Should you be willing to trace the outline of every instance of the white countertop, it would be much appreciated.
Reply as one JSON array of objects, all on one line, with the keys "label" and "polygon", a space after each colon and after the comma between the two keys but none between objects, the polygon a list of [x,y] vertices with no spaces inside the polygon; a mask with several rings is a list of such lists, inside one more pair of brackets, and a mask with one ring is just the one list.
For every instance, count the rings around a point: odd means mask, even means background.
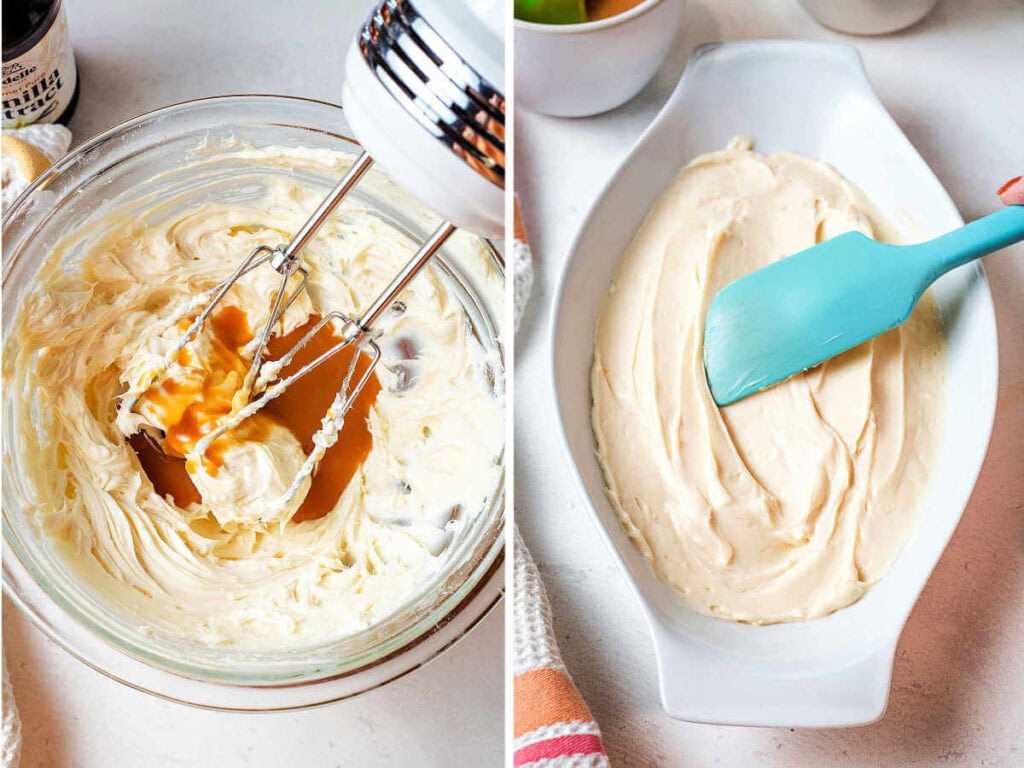
[{"label": "white countertop", "polygon": [[[464,640],[429,665],[384,688],[351,701],[299,713],[241,715],[205,712],[166,702],[124,687],[94,672],[52,644],[5,599],[3,606],[3,645],[24,727],[22,768],[240,768],[404,766],[500,766],[503,743],[503,610],[496,610]],[[71,125],[77,143],[131,116],[167,104],[202,96],[250,92],[291,94],[337,102],[340,98],[344,51],[371,4],[366,0],[207,2],[203,0],[66,0],[69,28],[82,78],[80,101]]]},{"label": "white countertop", "polygon": [[674,721],[662,712],[657,693],[653,650],[643,618],[566,473],[566,461],[550,425],[533,418],[526,404],[550,397],[543,343],[553,289],[577,226],[602,185],[671,92],[694,45],[705,42],[751,38],[796,38],[851,42],[859,47],[878,95],[942,181],[967,219],[993,211],[998,204],[994,191],[1007,179],[1024,172],[1024,5],[1014,0],[945,0],[921,25],[882,39],[848,37],[822,29],[792,0],[690,0],[676,49],[653,82],[632,102],[606,116],[563,121],[518,111],[516,185],[538,265],[537,287],[516,350],[516,518],[545,578],[566,663],[603,730],[615,766],[872,766],[1022,766],[1024,757],[1024,377],[1024,246],[988,257],[984,262],[995,300],[1000,339],[1000,397],[989,453],[966,515],[912,615],[899,646],[888,713],[877,725],[849,730],[800,731],[706,726]]}]

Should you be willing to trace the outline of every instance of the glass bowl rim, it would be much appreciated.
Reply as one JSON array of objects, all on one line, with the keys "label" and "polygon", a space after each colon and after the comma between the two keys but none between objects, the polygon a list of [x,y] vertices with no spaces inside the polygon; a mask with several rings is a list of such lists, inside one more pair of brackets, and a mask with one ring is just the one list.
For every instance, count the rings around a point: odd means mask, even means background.
[{"label": "glass bowl rim", "polygon": [[[3,592],[41,632],[74,657],[112,679],[133,688],[175,702],[208,709],[232,711],[286,711],[310,707],[350,698],[388,684],[433,660],[464,637],[483,620],[504,597],[505,479],[503,470],[494,493],[501,507],[493,524],[480,543],[487,549],[477,561],[468,560],[469,574],[434,609],[394,635],[408,638],[376,659],[360,666],[317,678],[262,684],[204,679],[139,656],[92,627],[89,620],[61,604],[26,565],[16,531],[7,522],[8,511],[3,508],[3,543],[47,602],[46,612],[16,590],[6,557],[3,566]],[[394,674],[358,690],[335,695],[322,690],[309,701],[278,706],[225,706],[197,701],[187,696],[173,695],[129,679],[76,647],[70,634],[83,631],[120,656],[160,674],[167,674],[190,685],[268,693],[298,688],[322,689],[345,679],[353,678],[399,658],[442,631],[485,591],[493,592],[468,620],[423,659],[412,660]],[[173,115],[198,106],[211,105],[230,109],[234,103],[251,102],[299,103],[345,113],[342,105],[309,97],[260,93],[238,93],[188,99],[152,109],[122,121],[79,145],[37,178],[18,197],[1,216],[4,229],[40,189],[48,185],[51,180],[112,139],[166,115]],[[489,256],[505,276],[505,258],[490,239],[479,237]],[[294,126],[334,136],[359,147],[359,142],[344,132],[309,126]],[[61,617],[73,620],[70,632],[61,630],[44,613],[55,609]],[[4,288],[24,250],[2,265]],[[502,348],[502,329],[494,341]],[[287,127],[270,119],[265,124]]]}]

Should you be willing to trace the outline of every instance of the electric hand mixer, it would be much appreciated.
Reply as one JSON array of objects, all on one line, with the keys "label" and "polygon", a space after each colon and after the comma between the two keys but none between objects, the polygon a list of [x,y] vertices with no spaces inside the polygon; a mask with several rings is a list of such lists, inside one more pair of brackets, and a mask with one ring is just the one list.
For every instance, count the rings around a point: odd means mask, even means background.
[{"label": "electric hand mixer", "polygon": [[[489,236],[503,233],[504,179],[504,97],[494,83],[502,83],[501,3],[493,0],[477,0],[472,6],[449,0],[389,0],[377,5],[349,50],[343,99],[351,126],[365,149],[289,243],[273,248],[262,244],[249,253],[228,278],[195,300],[191,311],[200,310],[159,368],[130,392],[126,402],[133,411],[148,390],[170,371],[183,348],[197,337],[221,300],[243,275],[269,266],[281,276],[267,319],[248,347],[252,359],[229,413],[197,442],[185,459],[199,460],[216,440],[264,407],[292,384],[347,347],[357,347],[341,386],[313,439],[314,447],[284,495],[269,506],[295,508],[327,449],[336,442],[347,412],[372,375],[382,353],[374,338],[374,323],[459,226]],[[330,311],[279,360],[265,361],[266,346],[284,312],[305,289],[309,277],[298,256],[302,250],[375,160],[422,202],[447,217],[359,318]],[[328,323],[338,331],[339,342],[283,379],[280,373]],[[359,357],[369,362],[356,376]]]}]

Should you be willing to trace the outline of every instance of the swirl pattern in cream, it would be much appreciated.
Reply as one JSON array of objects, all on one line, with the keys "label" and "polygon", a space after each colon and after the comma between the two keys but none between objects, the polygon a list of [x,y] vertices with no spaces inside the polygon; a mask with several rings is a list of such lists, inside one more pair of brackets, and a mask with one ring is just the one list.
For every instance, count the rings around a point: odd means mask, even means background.
[{"label": "swirl pattern in cream", "polygon": [[[367,417],[373,445],[331,510],[318,519],[262,518],[258,503],[281,492],[298,466],[296,439],[278,429],[242,446],[201,501],[181,506],[157,492],[125,438],[133,418],[116,409],[125,392],[167,353],[179,332],[168,322],[199,294],[227,275],[256,244],[281,244],[299,227],[324,194],[289,175],[294,168],[340,176],[351,159],[316,149],[241,150],[237,160],[254,168],[282,168],[259,199],[192,206],[170,198],[147,210],[111,211],[67,234],[47,257],[19,303],[5,345],[6,397],[13,438],[6,450],[16,455],[28,514],[80,580],[146,629],[200,643],[262,650],[297,647],[334,640],[375,625],[423,592],[448,565],[451,545],[481,512],[499,482],[504,429],[499,358],[476,338],[452,282],[431,265],[403,292],[400,303],[379,320],[383,358],[375,373],[381,387]],[[366,307],[412,254],[416,244],[359,202],[347,202],[301,253],[311,277],[307,294],[289,310],[284,330],[301,325],[311,313],[355,312]],[[478,265],[488,291],[500,298],[503,278],[478,239],[459,233],[450,243],[451,252]],[[267,278],[255,278],[225,300],[256,323],[269,309],[268,296],[277,278],[267,267]]]},{"label": "swirl pattern in cream", "polygon": [[853,603],[886,574],[910,533],[921,507],[940,439],[944,405],[944,343],[936,305],[927,294],[906,324],[802,375],[720,410],[710,395],[703,369],[701,341],[706,308],[717,291],[733,279],[844,231],[856,229],[884,242],[899,242],[899,234],[865,196],[824,163],[791,154],[762,155],[740,140],[725,150],[696,158],[656,202],[619,264],[598,319],[592,375],[593,423],[609,496],[629,535],[661,578],[673,586],[689,606],[712,616],[757,623],[801,620],[824,615]]}]

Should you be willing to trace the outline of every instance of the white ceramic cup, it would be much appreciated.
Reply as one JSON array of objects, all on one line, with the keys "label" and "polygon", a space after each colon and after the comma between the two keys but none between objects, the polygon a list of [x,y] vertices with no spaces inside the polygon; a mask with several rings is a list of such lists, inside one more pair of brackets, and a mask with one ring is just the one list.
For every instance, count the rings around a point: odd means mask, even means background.
[{"label": "white ceramic cup", "polygon": [[621,105],[637,94],[652,77],[666,56],[679,28],[686,0],[645,0],[632,9],[611,18],[571,25],[543,24],[514,20],[515,96],[517,104],[547,115],[562,117],[582,117],[601,113]]}]

